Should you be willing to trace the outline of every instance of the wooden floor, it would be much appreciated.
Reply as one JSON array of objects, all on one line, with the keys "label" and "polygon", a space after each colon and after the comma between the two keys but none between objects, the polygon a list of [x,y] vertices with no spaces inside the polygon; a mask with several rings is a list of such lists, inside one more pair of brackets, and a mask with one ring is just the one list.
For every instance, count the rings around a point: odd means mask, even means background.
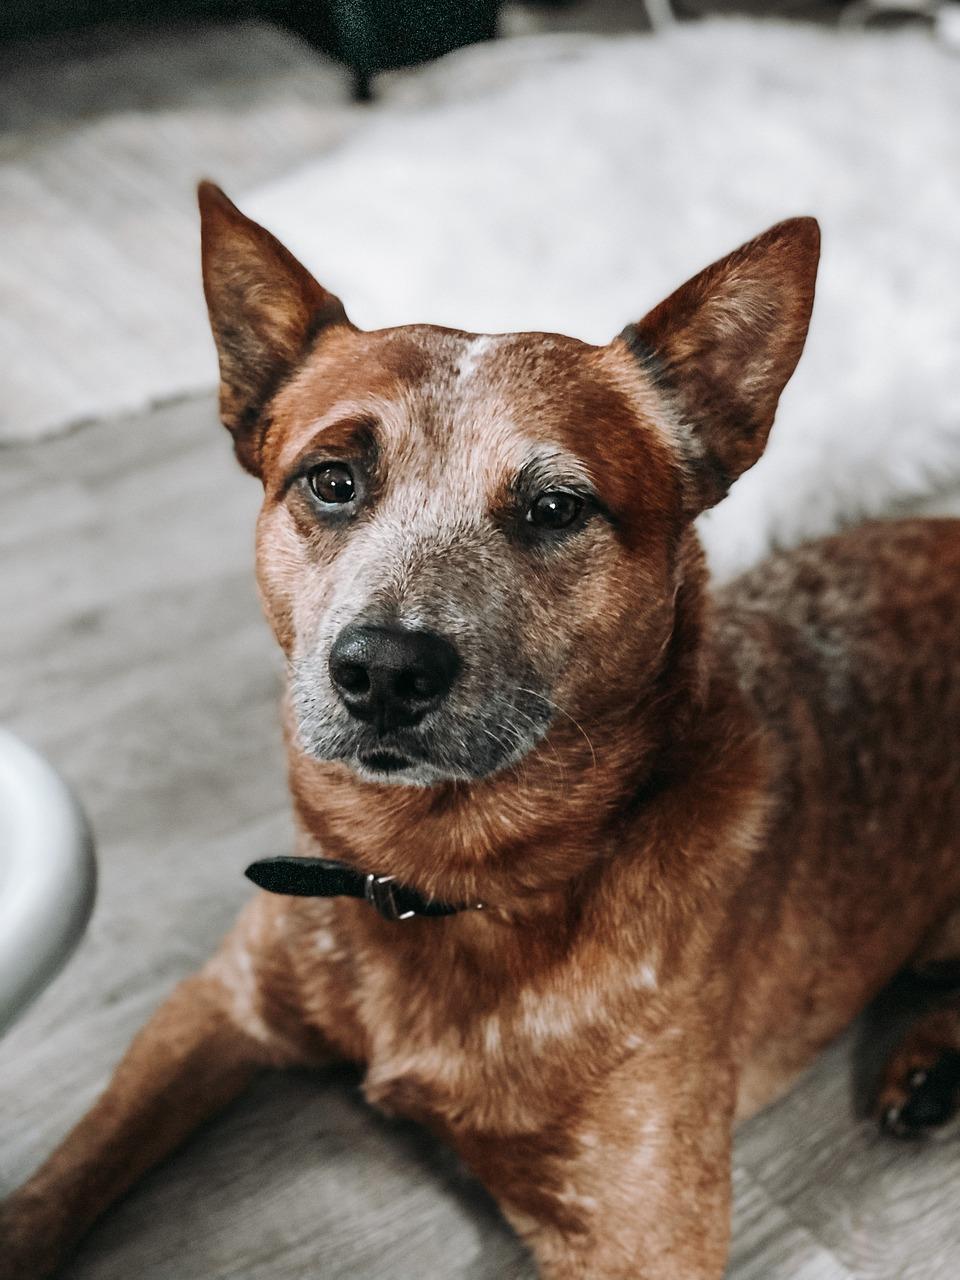
[{"label": "wooden floor", "polygon": [[[172,983],[203,959],[248,893],[241,871],[251,857],[286,849],[289,835],[275,703],[280,668],[255,600],[251,545],[258,486],[236,468],[208,397],[111,424],[98,424],[47,444],[0,451],[0,720],[46,752],[79,790],[97,831],[103,885],[90,933],[67,970],[0,1046],[0,1194],[18,1182],[88,1105],[133,1032]],[[530,1280],[531,1265],[484,1195],[434,1144],[412,1128],[383,1121],[362,1105],[355,1078],[296,1075],[266,1079],[145,1182],[95,1231],[68,1273],[70,1280],[375,1280]],[[910,1150],[881,1140],[854,1116],[856,1074],[878,1056],[878,1015],[833,1048],[791,1096],[743,1130],[737,1148],[736,1280],[954,1280],[960,1270],[960,1150],[955,1143]]]}]

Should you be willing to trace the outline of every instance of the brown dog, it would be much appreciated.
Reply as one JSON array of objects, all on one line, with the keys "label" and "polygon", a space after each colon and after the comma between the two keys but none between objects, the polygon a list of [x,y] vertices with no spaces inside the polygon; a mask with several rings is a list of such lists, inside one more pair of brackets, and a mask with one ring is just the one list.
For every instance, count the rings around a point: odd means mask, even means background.
[{"label": "brown dog", "polygon": [[[718,1280],[728,1251],[733,1124],[775,1097],[904,963],[960,955],[949,917],[960,901],[960,521],[880,523],[776,557],[711,598],[692,521],[759,457],[809,324],[819,236],[812,219],[786,221],[708,269],[604,348],[545,333],[481,337],[423,325],[363,334],[285,249],[208,184],[201,187],[206,291],[222,369],[222,414],[242,463],[264,481],[257,570],[266,613],[288,660],[287,736],[300,854],[348,864],[268,864],[255,873],[276,889],[348,893],[363,882],[370,901],[258,894],[207,968],[181,985],[137,1038],[101,1100],[1,1215],[0,1277],[17,1280],[46,1276],[109,1203],[263,1067],[347,1058],[365,1063],[368,1098],[438,1129],[492,1191],[548,1276],[564,1280]],[[960,1021],[953,1007],[922,1024],[891,1066],[878,1103],[891,1128],[908,1131],[952,1105]]]}]

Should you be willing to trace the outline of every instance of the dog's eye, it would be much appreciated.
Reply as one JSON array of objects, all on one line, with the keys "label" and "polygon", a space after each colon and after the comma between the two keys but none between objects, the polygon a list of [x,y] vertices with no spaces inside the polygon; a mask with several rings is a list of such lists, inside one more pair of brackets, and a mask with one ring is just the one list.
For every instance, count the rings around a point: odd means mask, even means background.
[{"label": "dog's eye", "polygon": [[584,505],[583,500],[577,495],[561,490],[543,492],[533,501],[527,513],[527,520],[537,526],[546,530],[557,530],[569,527],[579,517]]},{"label": "dog's eye", "polygon": [[355,486],[352,472],[344,463],[331,462],[312,468],[307,477],[309,486],[314,495],[324,504],[345,504],[353,501],[355,497]]}]

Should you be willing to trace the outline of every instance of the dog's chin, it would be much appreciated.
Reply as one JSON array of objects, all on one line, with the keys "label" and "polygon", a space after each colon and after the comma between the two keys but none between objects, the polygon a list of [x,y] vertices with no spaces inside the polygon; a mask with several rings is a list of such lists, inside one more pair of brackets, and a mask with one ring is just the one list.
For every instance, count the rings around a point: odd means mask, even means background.
[{"label": "dog's chin", "polygon": [[[472,760],[468,766],[447,761],[433,760],[421,753],[411,754],[400,747],[383,745],[375,747],[364,746],[348,754],[337,757],[337,762],[346,766],[359,781],[381,785],[418,788],[429,788],[452,783],[477,783],[505,771],[517,763],[526,752],[517,751],[507,756]],[[309,752],[317,758],[324,758],[319,753]]]},{"label": "dog's chin", "polygon": [[345,762],[361,781],[385,785],[427,788],[455,780],[463,780],[463,775],[454,774],[448,769],[443,769],[423,759],[414,759],[395,749],[386,748],[379,750],[363,751]]}]

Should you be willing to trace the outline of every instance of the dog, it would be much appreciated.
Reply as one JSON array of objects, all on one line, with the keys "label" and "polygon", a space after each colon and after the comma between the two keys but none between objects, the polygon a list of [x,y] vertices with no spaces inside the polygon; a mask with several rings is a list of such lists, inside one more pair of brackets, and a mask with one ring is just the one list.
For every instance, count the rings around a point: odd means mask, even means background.
[{"label": "dog", "polygon": [[[108,1205],[264,1068],[348,1060],[364,1064],[366,1098],[440,1133],[487,1187],[550,1280],[720,1280],[729,1251],[733,1128],[773,1099],[899,970],[960,957],[960,520],[878,522],[781,554],[719,591],[710,591],[694,524],[760,456],[807,335],[820,251],[814,219],[785,220],[699,274],[605,347],[547,333],[482,336],[422,324],[364,333],[283,246],[206,182],[200,186],[205,291],[221,369],[221,414],[240,461],[265,487],[257,529],[257,577],[266,615],[286,658],[285,725],[298,838],[294,856],[255,863],[256,895],[209,964],[181,984],[136,1038],[99,1103],[0,1214],[2,1280],[49,1276]],[[893,1133],[918,1133],[952,1113],[960,1083],[960,1004],[922,1016],[886,1067],[874,1105]]]}]

